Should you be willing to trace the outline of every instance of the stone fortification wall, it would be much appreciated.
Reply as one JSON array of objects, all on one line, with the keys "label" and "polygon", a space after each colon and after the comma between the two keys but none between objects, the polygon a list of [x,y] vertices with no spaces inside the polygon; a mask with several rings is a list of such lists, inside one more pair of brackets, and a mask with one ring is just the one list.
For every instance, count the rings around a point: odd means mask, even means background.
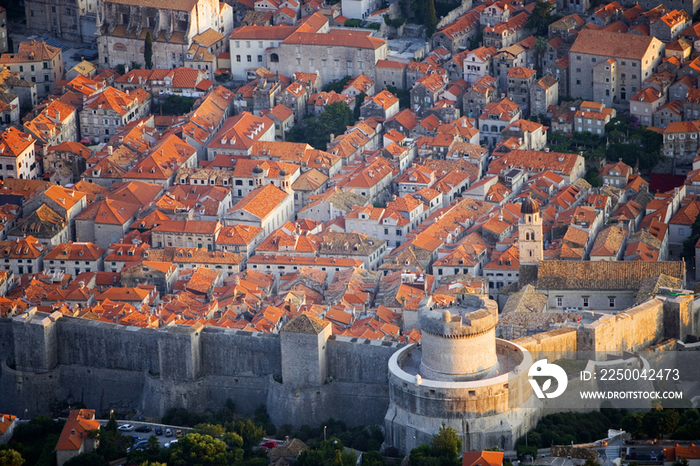
[{"label": "stone fortification wall", "polygon": [[12,325],[12,320],[8,318],[2,318],[0,321],[0,362],[7,362],[9,358],[9,364],[14,365],[14,343]]},{"label": "stone fortification wall", "polygon": [[350,425],[375,424],[381,423],[389,405],[389,387],[387,381],[387,370],[389,358],[404,344],[354,338],[333,336],[326,341],[326,359],[328,378],[322,385],[301,387],[296,384],[288,385],[285,380],[281,383],[270,379],[267,406],[272,421],[277,424],[285,423],[292,419],[299,424],[315,425],[331,417],[343,420]]},{"label": "stone fortification wall", "polygon": [[463,0],[460,6],[450,11],[445,17],[441,17],[437,25],[438,29],[446,26],[450,24],[456,20],[460,16],[470,9],[471,9],[472,5],[472,0]]},{"label": "stone fortification wall", "polygon": [[[524,406],[530,391],[526,373],[507,373],[484,380],[449,382],[431,380],[412,375],[400,368],[404,361],[409,355],[411,348],[406,348],[397,355],[395,364],[390,366],[389,379],[390,379],[392,403],[399,408],[410,412],[419,409],[422,416],[440,419],[457,418],[461,419],[474,418],[508,412],[515,406]],[[510,357],[513,366],[523,363],[523,356],[518,347],[510,342],[499,340],[499,352]],[[531,360],[528,354],[526,364],[529,368]]]},{"label": "stone fortification wall", "polygon": [[700,335],[700,313],[694,311],[700,308],[700,299],[694,299],[695,296],[688,294],[677,296],[665,296],[657,298],[663,301],[664,305],[664,330],[666,338],[673,338],[685,341],[688,335],[692,335],[696,336]]},{"label": "stone fortification wall", "polygon": [[575,358],[577,349],[577,333],[575,329],[569,328],[561,328],[514,340],[513,342],[523,347],[531,353],[533,360],[537,360],[543,357],[553,360],[564,358]]},{"label": "stone fortification wall", "polygon": [[[95,369],[102,369],[126,371],[160,373],[160,353],[158,345],[158,331],[154,329],[144,329],[75,318],[64,317],[57,320],[59,336],[57,343],[58,364],[72,366],[89,367]],[[23,344],[21,348],[30,349],[29,345]],[[177,359],[179,355],[173,354],[170,359]]]},{"label": "stone fortification wall", "polygon": [[391,356],[400,348],[405,344],[375,340],[361,339],[335,336],[328,340],[328,357],[329,374],[334,381],[345,382],[358,382],[374,384],[386,384],[388,362]]},{"label": "stone fortification wall", "polygon": [[203,331],[204,337],[202,341],[202,359],[204,373],[211,375],[239,377],[244,375],[250,377],[266,377],[270,375],[281,376],[280,340],[279,335],[209,327],[205,327]]},{"label": "stone fortification wall", "polygon": [[625,312],[614,315],[604,316],[590,324],[579,325],[577,329],[578,333],[577,350],[582,351],[595,352],[602,357],[605,352],[612,353],[618,353],[624,351],[634,351],[643,349],[664,336],[664,306],[661,300],[654,298]]},{"label": "stone fortification wall", "polygon": [[101,412],[113,409],[138,412],[148,416],[161,416],[173,406],[199,411],[220,409],[229,397],[235,402],[238,410],[247,414],[266,402],[272,419],[297,425],[317,423],[332,416],[351,425],[381,423],[389,403],[387,369],[389,357],[402,345],[380,341],[334,337],[327,341],[327,364],[329,377],[326,383],[300,391],[274,381],[282,372],[280,335],[196,326],[169,326],[158,330],[129,327],[74,318],[31,312],[17,318],[0,320],[0,411],[26,416],[49,413],[54,402],[68,400],[82,403]]}]

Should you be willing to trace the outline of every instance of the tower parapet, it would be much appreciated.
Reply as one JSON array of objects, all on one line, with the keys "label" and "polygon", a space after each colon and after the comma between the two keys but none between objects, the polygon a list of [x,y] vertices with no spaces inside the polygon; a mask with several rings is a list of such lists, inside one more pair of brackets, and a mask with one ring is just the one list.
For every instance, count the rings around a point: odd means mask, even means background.
[{"label": "tower parapet", "polygon": [[421,361],[420,372],[423,377],[436,380],[471,380],[489,376],[498,371],[498,363],[496,351],[495,331],[498,321],[498,312],[497,305],[494,301],[478,295],[464,295],[456,306],[440,307],[429,297],[422,302],[418,311],[418,319],[422,334],[423,355]]}]

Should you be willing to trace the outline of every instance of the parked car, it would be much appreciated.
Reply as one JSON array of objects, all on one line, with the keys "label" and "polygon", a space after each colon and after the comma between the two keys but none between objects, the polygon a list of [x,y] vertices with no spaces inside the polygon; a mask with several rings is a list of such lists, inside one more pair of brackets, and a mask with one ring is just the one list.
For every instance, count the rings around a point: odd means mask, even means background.
[{"label": "parked car", "polygon": [[176,439],[169,442],[164,445],[165,448],[168,448],[176,444],[179,441]]},{"label": "parked car", "polygon": [[262,442],[260,446],[264,448],[268,448],[268,449],[276,447],[279,443],[278,441],[274,440],[269,440]]},{"label": "parked car", "polygon": [[177,429],[175,433],[175,437],[179,439],[180,438],[183,436],[183,433],[181,429]]},{"label": "parked car", "polygon": [[118,427],[118,431],[127,431],[125,432],[131,431],[134,429],[133,425],[129,424],[125,424]]},{"label": "parked car", "polygon": [[154,431],[155,435],[159,436],[163,435],[163,429],[160,427],[156,427]]},{"label": "parked car", "polygon": [[148,440],[139,440],[138,442],[134,444],[131,448],[127,449],[127,452],[134,451],[141,451],[145,450],[148,446]]},{"label": "parked car", "polygon": [[136,428],[135,427],[135,432],[140,432],[147,433],[152,431],[152,429],[150,426],[146,425],[142,425]]},{"label": "parked car", "polygon": [[166,428],[165,435],[167,437],[172,437],[173,435],[173,434],[172,430],[168,428],[167,430]]}]

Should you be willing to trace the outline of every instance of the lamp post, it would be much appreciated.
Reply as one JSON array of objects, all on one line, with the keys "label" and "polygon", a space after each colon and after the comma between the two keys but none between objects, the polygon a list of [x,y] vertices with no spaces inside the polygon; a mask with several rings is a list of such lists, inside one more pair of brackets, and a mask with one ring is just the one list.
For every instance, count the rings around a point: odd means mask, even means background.
[{"label": "lamp post", "polygon": [[326,441],[326,432],[327,426],[324,426],[324,441]]},{"label": "lamp post", "polygon": [[526,443],[526,447],[528,447],[528,427],[529,426],[525,425],[526,433],[525,431]]}]

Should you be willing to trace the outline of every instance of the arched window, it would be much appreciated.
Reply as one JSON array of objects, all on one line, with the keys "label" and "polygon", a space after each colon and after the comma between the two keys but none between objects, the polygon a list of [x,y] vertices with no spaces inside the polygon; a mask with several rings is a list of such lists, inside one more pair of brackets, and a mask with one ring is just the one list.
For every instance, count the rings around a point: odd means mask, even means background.
[{"label": "arched window", "polygon": [[278,63],[279,61],[279,57],[276,53],[272,53],[270,56],[270,61],[274,63]]},{"label": "arched window", "polygon": [[113,50],[118,51],[126,51],[127,49],[125,45],[121,43],[115,43],[113,47]]}]

